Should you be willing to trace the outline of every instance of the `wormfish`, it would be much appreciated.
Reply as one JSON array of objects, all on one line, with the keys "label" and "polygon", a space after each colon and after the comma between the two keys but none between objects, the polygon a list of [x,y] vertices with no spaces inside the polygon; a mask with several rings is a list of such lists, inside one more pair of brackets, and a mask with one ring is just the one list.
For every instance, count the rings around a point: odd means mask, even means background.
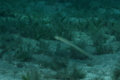
[{"label": "wormfish", "polygon": [[54,36],[54,38],[63,42],[69,45],[80,52],[81,53],[85,54],[86,56],[91,57],[91,55],[90,55],[77,46],[71,42],[66,39],[59,36]]}]

